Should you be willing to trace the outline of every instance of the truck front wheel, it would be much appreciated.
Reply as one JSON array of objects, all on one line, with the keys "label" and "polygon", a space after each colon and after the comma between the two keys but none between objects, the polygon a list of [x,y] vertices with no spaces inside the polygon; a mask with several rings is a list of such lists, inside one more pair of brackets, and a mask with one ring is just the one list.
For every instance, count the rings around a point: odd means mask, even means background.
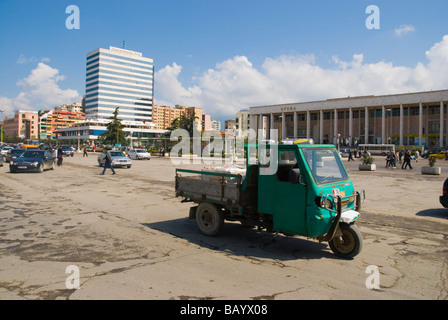
[{"label": "truck front wheel", "polygon": [[202,202],[198,207],[196,213],[196,222],[199,229],[204,235],[211,236],[217,236],[221,231],[224,225],[224,215],[222,211],[218,207],[211,203],[206,202]]},{"label": "truck front wheel", "polygon": [[363,243],[362,236],[356,226],[344,223],[339,223],[339,230],[332,240],[329,241],[329,245],[332,251],[337,255],[341,257],[350,259],[354,257],[359,254],[362,248]]}]

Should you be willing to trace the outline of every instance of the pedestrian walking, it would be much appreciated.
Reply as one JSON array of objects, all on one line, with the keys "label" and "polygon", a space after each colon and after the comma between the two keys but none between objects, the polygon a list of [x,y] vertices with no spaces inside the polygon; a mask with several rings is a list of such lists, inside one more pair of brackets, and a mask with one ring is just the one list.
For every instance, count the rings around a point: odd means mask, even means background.
[{"label": "pedestrian walking", "polygon": [[112,165],[111,155],[110,155],[109,151],[106,151],[105,156],[105,161],[104,168],[102,174],[103,175],[104,175],[107,168],[110,168],[112,172],[113,175],[115,175],[115,171]]},{"label": "pedestrian walking", "polygon": [[408,165],[410,169],[412,169],[411,162],[411,154],[409,150],[407,151],[406,152],[404,156],[404,160],[402,165],[402,169],[406,169]]},{"label": "pedestrian walking", "polygon": [[62,148],[60,145],[57,150],[57,164],[58,166],[62,166],[63,160],[63,153]]},{"label": "pedestrian walking", "polygon": [[87,146],[84,146],[83,155],[83,157],[88,157],[87,148]]},{"label": "pedestrian walking", "polygon": [[353,154],[352,149],[349,149],[349,154],[348,161],[352,160],[353,161],[354,161],[353,156]]},{"label": "pedestrian walking", "polygon": [[395,155],[392,150],[391,150],[386,158],[386,168],[392,167],[395,168],[396,166],[396,159]]}]

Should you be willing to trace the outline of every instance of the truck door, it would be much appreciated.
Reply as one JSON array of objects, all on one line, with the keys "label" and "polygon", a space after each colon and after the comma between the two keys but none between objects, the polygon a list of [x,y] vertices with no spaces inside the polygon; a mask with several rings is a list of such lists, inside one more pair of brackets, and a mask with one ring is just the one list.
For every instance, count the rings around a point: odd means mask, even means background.
[{"label": "truck door", "polygon": [[306,204],[307,194],[306,185],[301,181],[292,181],[293,175],[291,174],[293,169],[300,169],[296,148],[279,148],[278,155],[278,167],[275,174],[268,176],[259,176],[259,211],[265,213],[272,214],[273,218],[273,229],[276,231],[301,235],[306,235],[307,230],[306,225]]}]

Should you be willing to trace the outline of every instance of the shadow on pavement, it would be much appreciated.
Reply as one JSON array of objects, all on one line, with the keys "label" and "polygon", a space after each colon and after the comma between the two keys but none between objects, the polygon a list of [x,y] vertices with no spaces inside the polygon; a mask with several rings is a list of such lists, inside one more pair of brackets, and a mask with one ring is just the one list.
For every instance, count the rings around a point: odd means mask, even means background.
[{"label": "shadow on pavement", "polygon": [[238,223],[226,222],[222,232],[218,237],[208,237],[204,235],[198,230],[195,220],[191,220],[184,218],[171,220],[163,221],[152,223],[143,223],[142,225],[146,227],[170,234],[200,246],[238,256],[257,258],[263,258],[283,261],[301,259],[339,258],[333,254],[326,243],[320,243],[314,240],[296,237],[288,237],[280,234],[276,235],[268,232],[244,227]]},{"label": "shadow on pavement", "polygon": [[416,213],[417,216],[430,217],[445,219],[448,219],[448,209],[444,208],[440,208],[436,209],[428,209],[420,211]]}]

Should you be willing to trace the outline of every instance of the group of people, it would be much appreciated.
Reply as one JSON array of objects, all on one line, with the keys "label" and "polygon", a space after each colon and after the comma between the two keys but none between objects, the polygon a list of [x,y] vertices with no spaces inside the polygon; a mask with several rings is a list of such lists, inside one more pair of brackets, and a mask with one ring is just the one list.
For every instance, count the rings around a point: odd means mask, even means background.
[{"label": "group of people", "polygon": [[[386,157],[386,168],[396,168],[397,160],[398,158],[398,163],[401,164],[401,169],[406,169],[408,166],[411,170],[412,168],[411,161],[412,157],[411,152],[408,150],[404,151],[406,152],[400,151],[396,153],[398,154],[396,154],[391,150],[387,156]],[[417,162],[418,160],[419,154],[417,150],[414,157]]]},{"label": "group of people", "polygon": [[47,150],[53,154],[53,157],[57,159],[57,164],[58,166],[62,166],[63,160],[63,151],[61,146],[60,146],[53,149],[49,147],[46,148],[46,150]]}]

